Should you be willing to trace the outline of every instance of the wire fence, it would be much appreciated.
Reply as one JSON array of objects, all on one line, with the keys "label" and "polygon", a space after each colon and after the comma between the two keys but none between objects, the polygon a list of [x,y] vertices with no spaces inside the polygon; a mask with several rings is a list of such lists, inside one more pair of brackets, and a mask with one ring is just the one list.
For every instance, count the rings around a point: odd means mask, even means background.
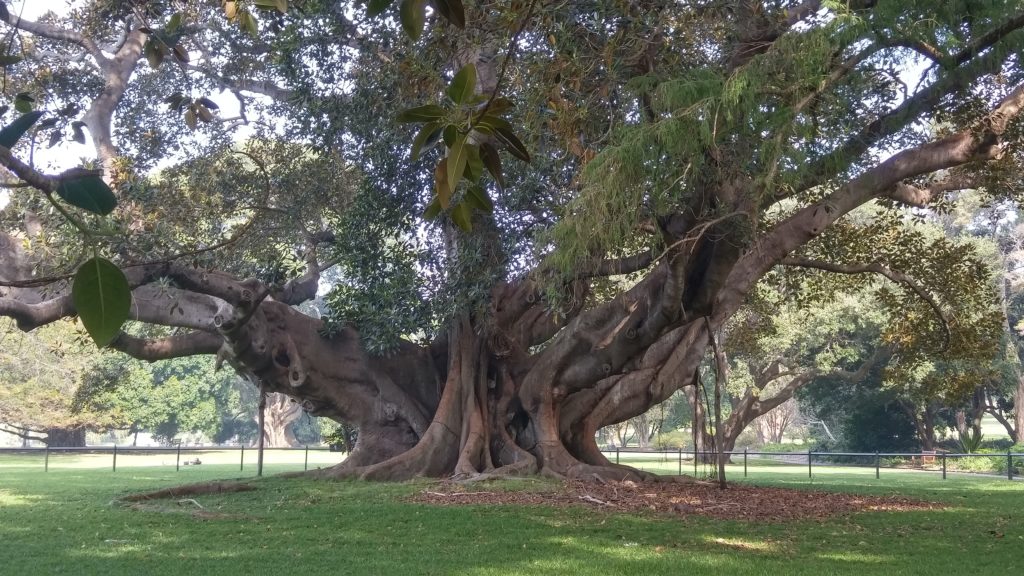
[{"label": "wire fence", "polygon": [[[96,447],[0,448],[0,469],[7,467],[39,467],[47,473],[52,468],[78,468],[91,469],[108,467],[115,473],[120,468],[153,467],[174,468],[177,472],[187,467],[237,466],[239,471],[251,470],[255,473],[259,463],[258,449],[241,446],[192,446],[146,447],[114,446]],[[278,470],[303,470],[334,465],[342,461],[347,454],[324,446],[301,446],[303,447],[264,448],[264,464]]]},{"label": "wire fence", "polygon": [[[743,450],[726,452],[729,473],[735,475],[741,471],[744,478],[769,465],[774,471],[784,468],[791,472],[806,470],[808,478],[813,478],[816,471],[844,469],[857,469],[867,472],[873,471],[876,479],[881,477],[882,470],[911,470],[936,472],[945,480],[950,473],[967,473],[1005,476],[1009,480],[1020,480],[1024,475],[1024,453],[974,453],[918,452],[818,452],[812,451],[771,452]],[[716,455],[713,451],[673,450],[650,450],[615,448],[601,451],[610,461],[661,474],[678,474],[691,473],[695,476],[706,476],[714,473]]]},{"label": "wire fence", "polygon": [[[812,451],[771,452],[743,450],[727,452],[730,475],[748,477],[762,470],[798,472],[805,470],[809,479],[817,472],[857,469],[880,478],[883,470],[911,470],[935,472],[945,480],[950,473],[998,474],[1010,480],[1020,480],[1024,475],[1024,453],[975,453],[969,454],[937,452],[818,452]],[[203,447],[199,446],[138,447],[116,446],[97,447],[0,448],[0,467],[39,468],[48,473],[51,468],[109,468],[115,473],[119,468],[154,467],[181,469],[200,466],[237,466],[240,472],[257,470],[258,449],[241,446]],[[686,450],[649,450],[617,448],[602,451],[610,461],[661,474],[690,474],[704,476],[714,474],[715,452]],[[334,465],[342,461],[348,455],[324,445],[281,448],[264,448],[264,464],[277,470],[306,470]]]}]

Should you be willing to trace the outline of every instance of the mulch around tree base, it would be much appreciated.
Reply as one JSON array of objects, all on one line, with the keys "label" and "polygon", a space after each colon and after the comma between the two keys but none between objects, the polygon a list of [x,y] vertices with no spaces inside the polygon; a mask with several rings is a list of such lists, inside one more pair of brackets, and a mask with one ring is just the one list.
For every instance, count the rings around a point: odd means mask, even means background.
[{"label": "mulch around tree base", "polygon": [[410,498],[413,502],[440,505],[537,505],[558,506],[581,505],[612,512],[642,512],[683,516],[697,515],[720,519],[764,522],[823,519],[867,511],[941,510],[945,505],[895,496],[872,496],[844,493],[739,485],[730,485],[725,491],[706,483],[636,483],[627,481],[602,483],[568,482],[559,487],[537,491],[527,491],[500,489],[491,491],[486,485],[444,483],[427,488]]}]

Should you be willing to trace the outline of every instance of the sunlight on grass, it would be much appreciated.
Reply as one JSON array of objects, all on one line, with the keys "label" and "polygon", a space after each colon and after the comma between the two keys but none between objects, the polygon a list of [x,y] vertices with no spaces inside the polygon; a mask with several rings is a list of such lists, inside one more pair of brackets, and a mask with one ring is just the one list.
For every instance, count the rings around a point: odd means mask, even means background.
[{"label": "sunlight on grass", "polygon": [[870,554],[862,552],[850,551],[852,552],[838,552],[820,553],[816,555],[819,559],[832,560],[844,562],[851,562],[877,564],[885,564],[891,562],[891,557],[874,554]]}]

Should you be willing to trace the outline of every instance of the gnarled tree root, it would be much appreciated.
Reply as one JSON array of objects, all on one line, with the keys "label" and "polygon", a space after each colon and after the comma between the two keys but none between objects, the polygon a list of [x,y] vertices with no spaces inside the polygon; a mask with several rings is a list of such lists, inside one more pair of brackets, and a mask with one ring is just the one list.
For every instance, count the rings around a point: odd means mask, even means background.
[{"label": "gnarled tree root", "polygon": [[160,499],[167,499],[187,497],[191,496],[253,491],[257,488],[248,483],[235,481],[213,481],[166,488],[150,492],[126,495],[117,499],[123,502],[137,502]]}]

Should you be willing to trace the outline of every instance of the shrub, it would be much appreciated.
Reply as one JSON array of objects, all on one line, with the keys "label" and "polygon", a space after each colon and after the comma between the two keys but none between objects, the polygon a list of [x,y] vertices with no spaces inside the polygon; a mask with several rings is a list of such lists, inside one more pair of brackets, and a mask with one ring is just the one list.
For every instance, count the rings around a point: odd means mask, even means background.
[{"label": "shrub", "polygon": [[686,449],[690,444],[690,439],[686,433],[680,430],[674,430],[660,434],[656,437],[653,443],[654,448],[659,450],[680,449]]}]

